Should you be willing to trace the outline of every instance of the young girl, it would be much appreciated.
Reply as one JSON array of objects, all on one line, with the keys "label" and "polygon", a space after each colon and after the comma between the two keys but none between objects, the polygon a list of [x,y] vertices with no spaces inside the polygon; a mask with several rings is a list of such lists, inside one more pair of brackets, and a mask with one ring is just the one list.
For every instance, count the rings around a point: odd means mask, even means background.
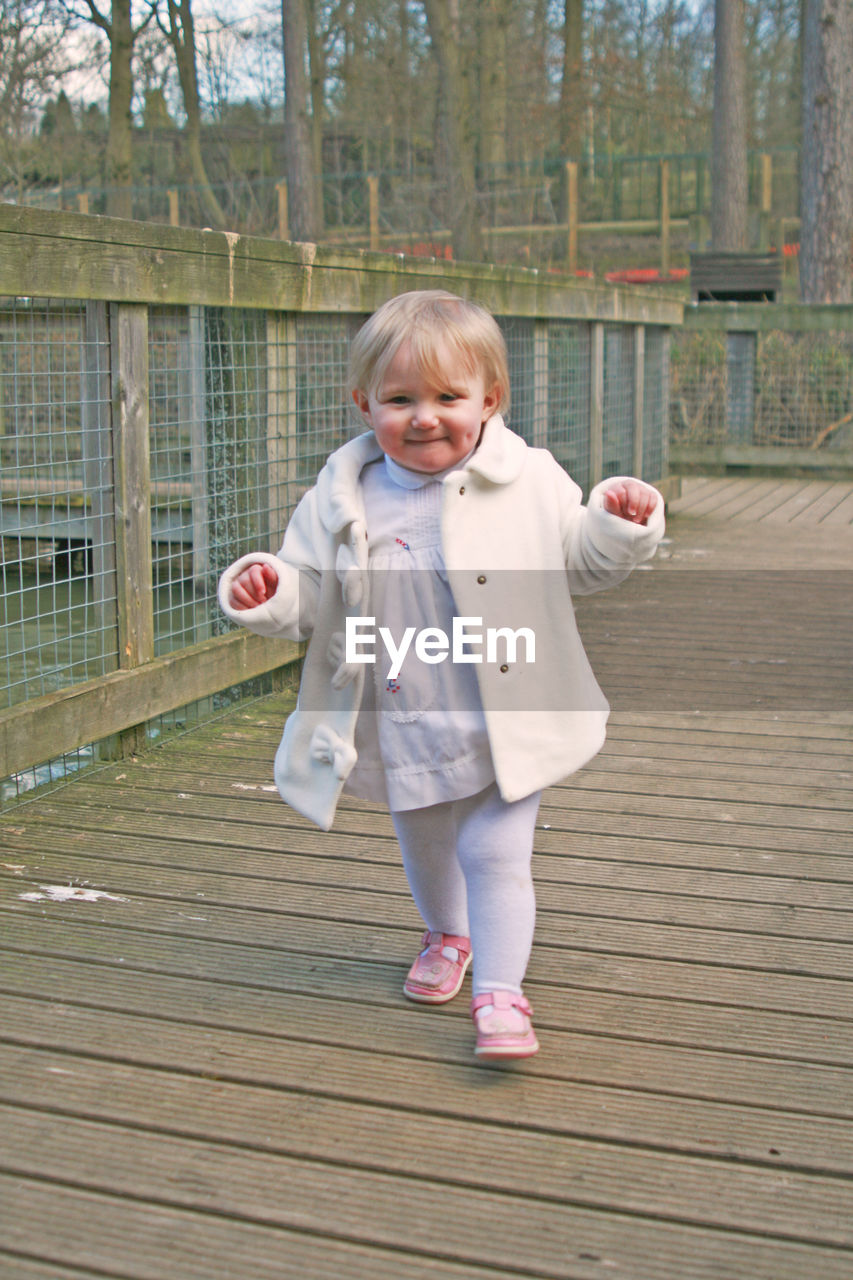
[{"label": "young girl", "polygon": [[395,296],[375,313],[354,339],[350,373],[352,397],[368,429],[333,453],[290,521],[279,555],[256,553],[239,559],[221,578],[220,602],[227,615],[263,635],[310,638],[297,707],[286,723],[275,764],[276,783],[285,801],[328,831],[341,791],[388,803],[414,900],[427,928],[403,987],[412,1001],[440,1005],[457,995],[472,959],[476,1054],[488,1058],[521,1058],[538,1051],[530,1005],[521,991],[533,939],[535,905],[530,866],[540,791],[584,765],[602,746],[608,707],[589,666],[575,624],[570,591],[590,592],[617,582],[653,553],[663,531],[663,502],[657,491],[637,480],[617,477],[595,487],[585,508],[579,489],[547,451],[529,447],[503,423],[509,390],[505,344],[495,320],[482,309],[449,293],[430,291]]}]

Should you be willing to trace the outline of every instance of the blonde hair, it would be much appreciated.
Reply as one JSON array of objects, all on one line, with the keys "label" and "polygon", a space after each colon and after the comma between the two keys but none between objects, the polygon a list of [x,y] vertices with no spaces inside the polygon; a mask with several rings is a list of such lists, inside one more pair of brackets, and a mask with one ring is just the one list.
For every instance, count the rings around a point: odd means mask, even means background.
[{"label": "blonde hair", "polygon": [[458,361],[468,374],[481,375],[487,391],[497,386],[501,392],[497,412],[505,412],[509,405],[509,380],[506,344],[495,319],[480,306],[443,290],[405,292],[384,303],[359,330],[352,344],[349,366],[349,389],[370,393],[378,387],[401,345],[408,341],[418,368],[438,386],[449,384],[447,362]]}]

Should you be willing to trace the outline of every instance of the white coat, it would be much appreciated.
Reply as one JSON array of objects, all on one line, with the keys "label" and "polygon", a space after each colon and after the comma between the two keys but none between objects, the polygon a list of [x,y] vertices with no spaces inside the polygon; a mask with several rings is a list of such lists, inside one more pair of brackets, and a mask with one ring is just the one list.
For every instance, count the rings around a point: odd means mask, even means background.
[{"label": "white coat", "polygon": [[[645,527],[606,513],[602,496],[611,480],[595,487],[585,508],[579,488],[546,450],[531,448],[496,415],[487,422],[480,445],[465,465],[442,478],[441,547],[458,616],[483,618],[482,629],[525,626],[536,635],[535,661],[528,661],[522,645],[514,661],[480,662],[476,668],[497,785],[508,803],[557,782],[582,766],[602,748],[609,708],[590,668],[575,622],[571,592],[588,593],[616,583],[653,554],[665,526],[662,497]],[[226,615],[259,634],[294,639],[311,638],[305,660],[297,707],[287,720],[275,762],[275,781],[284,800],[323,829],[331,828],[339,796],[356,761],[355,728],[364,688],[365,664],[344,662],[344,633],[347,616],[369,617],[368,539],[359,476],[364,466],[382,456],[372,431],[353,438],[332,455],[293,514],[278,556],[255,552],[236,561],[221,577],[219,599]],[[235,610],[229,602],[231,583],[250,563],[273,564],[279,583],[270,600],[249,610]]]}]

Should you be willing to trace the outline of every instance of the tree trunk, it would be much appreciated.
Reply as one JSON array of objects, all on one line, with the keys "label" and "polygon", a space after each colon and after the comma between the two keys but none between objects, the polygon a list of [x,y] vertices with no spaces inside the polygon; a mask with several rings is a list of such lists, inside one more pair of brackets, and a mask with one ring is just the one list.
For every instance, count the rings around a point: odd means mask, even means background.
[{"label": "tree trunk", "polygon": [[439,133],[445,158],[436,175],[446,184],[446,205],[455,257],[471,261],[482,261],[483,250],[476,185],[474,140],[471,124],[471,76],[473,72],[470,50],[462,47],[462,33],[458,0],[424,0],[430,36],[439,74]]},{"label": "tree trunk", "polygon": [[131,19],[131,0],[113,0],[111,24],[108,29],[110,44],[109,109],[109,126],[107,150],[108,215],[132,219],[132,123],[131,106],[133,90],[132,59],[134,36]]},{"label": "tree trunk", "polygon": [[315,186],[314,202],[317,220],[317,234],[325,226],[324,209],[323,170],[323,123],[325,103],[326,57],[318,26],[320,20],[319,7],[315,0],[307,0],[307,39],[308,43],[311,107],[311,132],[314,182]]},{"label": "tree trunk", "polygon": [[803,43],[803,132],[801,154],[801,231],[800,288],[802,301],[810,303],[850,303],[853,299],[853,90],[853,12],[849,0],[805,0]]},{"label": "tree trunk", "polygon": [[479,130],[480,162],[485,169],[487,181],[503,177],[506,164],[506,121],[508,90],[507,77],[507,32],[509,17],[507,0],[484,0],[477,10],[478,30],[478,43],[480,55]]},{"label": "tree trunk", "polygon": [[282,0],[282,26],[285,78],[285,147],[290,229],[294,240],[317,241],[320,227],[317,206],[308,85],[306,70],[307,24],[305,0]]},{"label": "tree trunk", "polygon": [[174,53],[187,119],[187,145],[192,174],[199,191],[205,215],[218,230],[226,227],[226,218],[209,181],[201,150],[201,116],[198,89],[194,27],[190,0],[168,0],[169,27],[165,32]]},{"label": "tree trunk", "polygon": [[712,248],[717,251],[740,251],[747,248],[747,154],[746,65],[744,35],[744,0],[715,0],[715,46],[712,151],[711,234]]},{"label": "tree trunk", "polygon": [[564,0],[563,62],[560,95],[559,131],[561,158],[566,159],[580,160],[582,151],[583,125],[583,0]]}]

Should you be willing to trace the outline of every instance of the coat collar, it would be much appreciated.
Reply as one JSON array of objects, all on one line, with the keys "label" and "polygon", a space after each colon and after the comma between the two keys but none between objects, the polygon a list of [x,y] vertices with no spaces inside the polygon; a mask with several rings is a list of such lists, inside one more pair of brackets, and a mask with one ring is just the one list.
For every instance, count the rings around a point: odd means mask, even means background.
[{"label": "coat collar", "polygon": [[522,438],[507,428],[501,415],[495,414],[486,422],[479,446],[467,464],[467,469],[481,475],[492,483],[505,484],[516,480],[523,467],[528,446]]},{"label": "coat collar", "polygon": [[[316,487],[318,510],[323,525],[331,532],[339,532],[354,520],[364,518],[357,496],[359,476],[364,467],[382,457],[382,452],[371,430],[347,442],[332,454],[318,476]],[[494,484],[506,484],[516,479],[523,468],[527,447],[523,439],[507,428],[500,414],[496,414],[486,422],[479,446],[464,467]]]}]

